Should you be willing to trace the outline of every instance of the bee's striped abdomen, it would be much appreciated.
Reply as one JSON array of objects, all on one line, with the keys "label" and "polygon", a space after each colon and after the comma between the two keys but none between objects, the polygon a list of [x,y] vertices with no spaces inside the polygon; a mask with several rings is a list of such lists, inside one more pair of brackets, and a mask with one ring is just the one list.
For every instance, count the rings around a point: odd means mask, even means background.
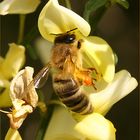
[{"label": "bee's striped abdomen", "polygon": [[88,98],[80,88],[77,82],[71,77],[67,78],[61,77],[61,79],[56,77],[55,79],[54,77],[54,88],[56,93],[62,102],[74,112],[79,113],[83,115],[92,113],[93,112],[93,108]]}]

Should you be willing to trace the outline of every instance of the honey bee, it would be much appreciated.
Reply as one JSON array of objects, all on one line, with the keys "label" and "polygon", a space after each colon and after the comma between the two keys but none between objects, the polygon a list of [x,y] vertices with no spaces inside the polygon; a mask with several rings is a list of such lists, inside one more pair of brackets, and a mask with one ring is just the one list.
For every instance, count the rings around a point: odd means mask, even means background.
[{"label": "honey bee", "polygon": [[89,69],[85,69],[82,67],[82,63],[81,56],[79,52],[83,40],[80,40],[76,39],[76,36],[74,32],[75,29],[65,32],[67,33],[60,34],[56,34],[56,36],[54,42],[54,46],[52,47],[51,54],[51,58],[49,63],[35,76],[34,81],[33,79],[35,88],[39,88],[44,85],[47,79],[50,69],[54,70],[53,71],[53,84],[54,90],[58,96],[61,101],[72,111],[78,113],[82,115],[89,114],[93,112],[93,107],[89,99],[87,94],[80,88],[83,84],[86,85],[92,85],[95,87],[93,82],[93,78],[91,76],[92,71],[96,69],[93,68]]}]

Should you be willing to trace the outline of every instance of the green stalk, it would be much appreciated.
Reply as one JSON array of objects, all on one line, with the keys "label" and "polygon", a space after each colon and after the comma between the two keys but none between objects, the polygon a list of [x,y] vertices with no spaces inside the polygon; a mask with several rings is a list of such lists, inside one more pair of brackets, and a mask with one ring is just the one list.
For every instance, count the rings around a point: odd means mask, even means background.
[{"label": "green stalk", "polygon": [[28,35],[25,35],[24,40],[22,40],[21,44],[25,46],[29,53],[29,55],[33,60],[37,60],[38,57],[34,48],[34,47],[31,46],[31,43],[34,38],[38,35],[38,30],[37,25],[34,25],[31,30],[26,34]]},{"label": "green stalk", "polygon": [[19,17],[19,30],[17,43],[19,44],[23,41],[24,31],[24,27],[25,23],[26,15],[20,14]]}]

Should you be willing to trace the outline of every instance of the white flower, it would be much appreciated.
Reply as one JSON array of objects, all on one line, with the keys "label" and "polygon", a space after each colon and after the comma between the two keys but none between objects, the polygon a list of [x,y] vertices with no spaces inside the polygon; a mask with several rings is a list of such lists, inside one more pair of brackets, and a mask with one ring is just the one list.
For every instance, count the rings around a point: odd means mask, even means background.
[{"label": "white flower", "polygon": [[[33,68],[29,67],[24,67],[26,68],[22,70],[18,72],[18,73],[14,78],[11,83],[10,88],[10,97],[12,101],[13,106],[12,108],[12,112],[10,112],[6,115],[10,118],[10,124],[11,128],[16,129],[18,129],[22,124],[25,119],[29,113],[32,113],[34,109],[37,105],[38,100],[38,96],[36,92],[33,84],[31,84],[29,83],[33,80],[32,75],[33,77]],[[27,86],[30,84],[30,87]],[[28,89],[29,88],[31,89]]]},{"label": "white flower", "polygon": [[35,11],[40,2],[40,0],[2,0],[4,1],[0,2],[0,15],[13,14],[27,14]]}]

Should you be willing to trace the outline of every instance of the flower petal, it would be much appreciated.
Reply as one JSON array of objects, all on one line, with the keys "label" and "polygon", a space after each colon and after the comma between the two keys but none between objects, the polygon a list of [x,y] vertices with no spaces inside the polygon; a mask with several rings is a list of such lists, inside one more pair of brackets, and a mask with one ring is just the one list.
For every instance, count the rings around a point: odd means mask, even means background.
[{"label": "flower petal", "polygon": [[9,87],[10,84],[8,80],[3,77],[3,74],[2,76],[0,72],[0,87],[5,88]]},{"label": "flower petal", "polygon": [[10,95],[12,102],[13,105],[12,112],[10,112],[6,115],[8,116],[10,120],[10,124],[11,128],[17,129],[21,126],[23,122],[26,118],[28,114],[33,112],[33,110],[37,105],[38,100],[38,96],[35,90],[34,83],[32,82],[33,78],[32,79],[33,73],[33,68],[31,67],[25,67],[25,69],[21,70],[14,78],[11,83],[10,88]]},{"label": "flower petal", "polygon": [[36,44],[36,48],[38,55],[41,60],[41,61],[44,65],[48,63],[50,61],[51,51],[53,45],[54,44],[50,42],[40,37],[40,38],[37,39],[35,43]]},{"label": "flower petal", "polygon": [[34,11],[36,10],[34,9],[36,9],[40,2],[40,0],[19,0],[21,1],[17,0],[3,0],[0,4],[0,15],[13,14],[25,14],[30,13]]},{"label": "flower petal", "polygon": [[81,52],[83,56],[83,60],[84,64],[82,64],[86,67],[95,67],[97,71],[98,71],[102,74],[103,78],[106,82],[110,82],[112,81],[114,77],[115,71],[114,56],[111,48],[107,43],[106,41],[98,37],[94,36],[90,36],[90,37],[85,38],[83,42],[82,43]]},{"label": "flower petal", "polygon": [[23,46],[15,44],[16,43],[12,43],[8,45],[10,46],[8,53],[6,55],[6,59],[5,57],[3,64],[2,62],[1,70],[0,70],[4,77],[8,79],[9,79],[15,76],[16,74],[22,66],[25,60],[25,48]]},{"label": "flower petal", "polygon": [[73,129],[76,123],[76,122],[72,117],[70,113],[63,107],[62,106],[58,106],[56,107],[55,107],[54,111],[47,129],[45,135],[44,140],[84,140],[84,137],[82,136],[77,132]]},{"label": "flower petal", "polygon": [[33,76],[33,72],[34,72],[32,67],[24,67],[26,68],[22,70],[18,72],[18,73],[14,78],[11,83],[10,90],[11,91],[10,94],[13,104],[15,100],[19,100],[21,102],[22,99],[24,101],[33,107],[36,107],[38,100],[38,96],[35,90],[34,85],[30,85],[30,90],[28,91],[24,91],[28,88],[27,87],[33,79],[32,76]]},{"label": "flower petal", "polygon": [[14,129],[10,128],[9,129],[6,135],[5,140],[22,140],[22,139],[18,131]]},{"label": "flower petal", "polygon": [[75,129],[82,134],[82,135],[87,137],[88,139],[93,140],[115,140],[115,134],[116,130],[111,122],[103,117],[103,116],[97,113],[92,113],[94,114],[88,115],[83,119],[83,120],[76,124]]},{"label": "flower petal", "polygon": [[10,89],[9,91],[10,82],[3,77],[2,73],[0,73],[0,107],[8,107],[12,106],[12,103],[9,95]]},{"label": "flower petal", "polygon": [[62,6],[60,6],[57,0],[49,0],[49,1],[45,6],[41,12],[39,16],[38,23],[39,30],[42,36],[46,39],[52,42],[54,41],[54,35],[50,35],[53,33],[53,34],[57,34],[64,33],[75,28],[79,28],[78,29],[84,36],[88,36],[90,32],[90,27],[88,23],[81,17],[72,11]]},{"label": "flower petal", "polygon": [[89,95],[91,96],[89,97],[92,102],[95,112],[97,112],[101,114],[105,115],[110,108],[117,102],[124,97],[128,95],[131,91],[135,89],[138,84],[135,78],[131,77],[130,73],[125,70],[123,70],[115,74],[114,80],[103,90],[102,91],[97,93],[97,94],[94,93]]},{"label": "flower petal", "polygon": [[8,87],[7,89],[6,89],[1,93],[0,94],[0,107],[8,107],[12,106],[12,102],[10,97],[9,94],[10,91]]}]

